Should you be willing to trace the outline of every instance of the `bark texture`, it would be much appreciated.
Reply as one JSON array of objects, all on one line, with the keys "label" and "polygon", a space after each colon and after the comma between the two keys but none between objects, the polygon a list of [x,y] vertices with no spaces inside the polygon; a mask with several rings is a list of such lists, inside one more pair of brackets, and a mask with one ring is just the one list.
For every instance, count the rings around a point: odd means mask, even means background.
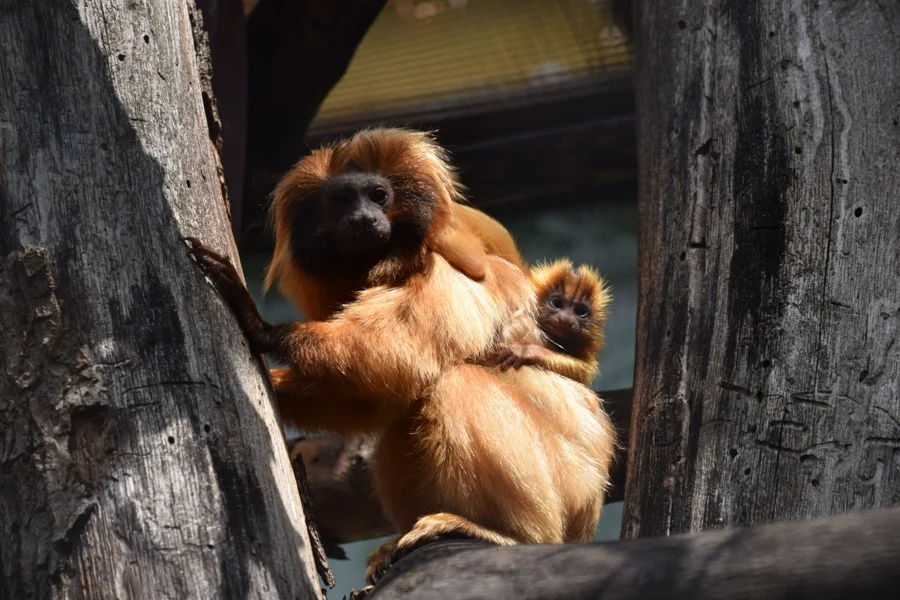
[{"label": "bark texture", "polygon": [[586,544],[519,546],[487,549],[475,542],[450,540],[423,547],[397,562],[365,600],[490,600],[501,598],[528,600],[840,600],[851,598],[894,600],[900,583],[900,572],[896,567],[900,557],[900,508],[831,517],[799,523],[783,523],[751,528],[735,528],[669,537]]},{"label": "bark texture", "polygon": [[310,598],[319,596],[302,510],[261,363],[252,357],[233,317],[187,254],[181,236],[195,235],[237,259],[227,217],[215,144],[218,133],[207,74],[199,71],[197,54],[206,55],[193,3],[158,0],[28,1],[0,1],[0,331],[0,563],[0,598]]},{"label": "bark texture", "polygon": [[895,2],[684,0],[670,3],[642,0],[637,5],[640,293],[633,421],[623,535],[630,537],[692,531],[728,524],[761,524],[891,505],[900,502],[900,175],[900,6]]}]

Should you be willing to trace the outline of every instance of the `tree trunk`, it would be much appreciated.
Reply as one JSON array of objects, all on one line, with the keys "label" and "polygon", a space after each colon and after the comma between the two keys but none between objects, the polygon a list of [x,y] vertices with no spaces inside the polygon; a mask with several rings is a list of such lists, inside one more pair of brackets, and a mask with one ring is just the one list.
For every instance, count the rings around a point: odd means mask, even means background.
[{"label": "tree trunk", "polygon": [[209,84],[205,43],[192,2],[153,0],[36,1],[2,0],[0,24],[0,261],[0,424],[0,598],[311,598],[319,595],[300,504],[262,364],[252,357],[234,318],[187,254],[181,236],[197,235],[235,259],[214,139],[217,128]]},{"label": "tree trunk", "polygon": [[675,3],[641,0],[637,6],[640,287],[634,413],[622,535],[629,537],[693,531],[726,524],[756,524],[886,506],[900,502],[900,175],[900,4],[893,2],[726,2],[697,0]]}]

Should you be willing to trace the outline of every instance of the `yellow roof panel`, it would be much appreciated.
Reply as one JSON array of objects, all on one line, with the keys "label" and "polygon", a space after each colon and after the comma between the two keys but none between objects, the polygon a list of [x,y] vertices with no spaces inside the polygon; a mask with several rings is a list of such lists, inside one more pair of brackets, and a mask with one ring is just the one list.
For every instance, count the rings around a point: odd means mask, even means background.
[{"label": "yellow roof panel", "polygon": [[320,126],[333,122],[366,117],[371,114],[401,113],[432,104],[450,106],[489,96],[544,90],[631,69],[632,48],[614,26],[608,5],[601,0],[391,0],[366,35],[343,78],[324,101],[313,125]]}]

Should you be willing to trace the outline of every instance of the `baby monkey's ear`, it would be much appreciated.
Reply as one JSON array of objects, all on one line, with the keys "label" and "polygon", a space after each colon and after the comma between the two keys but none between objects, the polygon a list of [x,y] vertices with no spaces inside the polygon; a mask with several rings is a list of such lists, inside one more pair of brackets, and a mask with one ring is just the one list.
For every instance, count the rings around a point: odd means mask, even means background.
[{"label": "baby monkey's ear", "polygon": [[455,222],[445,227],[438,233],[430,244],[431,250],[443,257],[449,264],[472,280],[481,281],[485,278],[487,265],[487,258],[483,243],[480,238],[461,223]]}]

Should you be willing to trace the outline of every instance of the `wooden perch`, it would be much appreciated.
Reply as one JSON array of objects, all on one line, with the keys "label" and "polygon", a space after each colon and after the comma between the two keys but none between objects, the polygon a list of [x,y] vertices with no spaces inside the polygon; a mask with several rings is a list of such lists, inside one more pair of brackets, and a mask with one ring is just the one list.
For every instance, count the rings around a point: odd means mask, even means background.
[{"label": "wooden perch", "polygon": [[[309,486],[316,505],[315,515],[322,543],[330,558],[345,558],[338,544],[369,539],[394,533],[394,529],[384,516],[374,492],[370,464],[375,441],[365,439],[346,441],[335,435],[326,435],[312,439],[303,439],[293,443],[290,450],[291,458],[301,454],[307,470]],[[631,411],[631,388],[599,392],[619,432],[620,453],[612,475],[613,485],[607,496],[607,503],[622,500],[625,480],[625,460]]]},{"label": "wooden perch", "polygon": [[414,597],[418,600],[465,600],[509,598],[520,600],[568,599],[631,600],[665,598],[669,600],[835,600],[847,598],[896,599],[900,583],[900,507],[896,508],[751,528],[734,528],[668,537],[560,546],[546,545],[486,548],[471,542],[447,541],[425,546],[396,563],[365,599],[370,600],[391,600]]}]

